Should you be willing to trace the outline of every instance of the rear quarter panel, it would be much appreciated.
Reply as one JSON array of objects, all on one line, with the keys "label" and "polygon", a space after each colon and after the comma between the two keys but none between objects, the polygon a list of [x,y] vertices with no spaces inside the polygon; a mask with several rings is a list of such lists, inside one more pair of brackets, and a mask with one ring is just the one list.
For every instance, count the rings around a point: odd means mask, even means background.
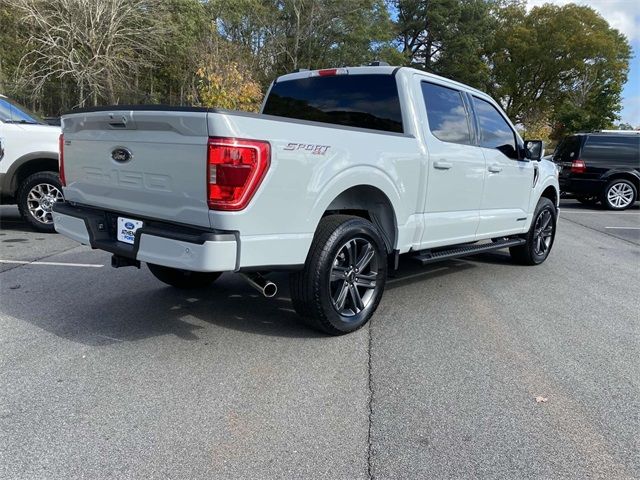
[{"label": "rear quarter panel", "polygon": [[[249,256],[259,256],[259,251],[251,252],[251,242],[256,242],[256,249],[271,245],[285,256],[292,256],[303,263],[317,226],[328,205],[342,192],[353,186],[368,185],[378,188],[387,196],[394,209],[398,228],[406,225],[417,211],[423,159],[416,139],[411,136],[340,127],[292,120],[264,115],[209,113],[208,123],[210,135],[265,140],[271,143],[271,165],[265,179],[246,209],[239,212],[210,212],[212,227],[240,231],[243,241],[243,265]],[[283,248],[295,250],[285,254]]]}]

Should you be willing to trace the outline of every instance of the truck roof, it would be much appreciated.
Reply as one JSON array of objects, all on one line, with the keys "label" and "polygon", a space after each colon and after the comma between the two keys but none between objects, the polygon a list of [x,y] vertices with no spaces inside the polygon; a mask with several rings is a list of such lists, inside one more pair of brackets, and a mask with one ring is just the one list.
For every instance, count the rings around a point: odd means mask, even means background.
[{"label": "truck roof", "polygon": [[597,130],[592,132],[578,132],[574,134],[568,136],[597,136],[620,135],[640,135],[640,130]]},{"label": "truck roof", "polygon": [[319,76],[322,71],[334,70],[351,75],[370,75],[374,74],[383,75],[395,75],[400,71],[410,73],[416,73],[422,76],[439,80],[486,97],[486,93],[454,80],[410,67],[396,66],[359,66],[357,67],[334,67],[325,69],[307,70],[303,70],[283,75],[276,79],[276,83],[278,82],[306,78],[313,76]]}]

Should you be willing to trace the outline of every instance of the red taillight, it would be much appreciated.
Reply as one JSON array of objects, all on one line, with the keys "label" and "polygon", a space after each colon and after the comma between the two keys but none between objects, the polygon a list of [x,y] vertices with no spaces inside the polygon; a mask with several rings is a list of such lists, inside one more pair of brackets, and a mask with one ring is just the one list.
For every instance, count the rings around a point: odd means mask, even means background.
[{"label": "red taillight", "polygon": [[571,172],[574,173],[580,174],[585,172],[586,170],[586,166],[583,160],[577,159],[573,161],[571,167]]},{"label": "red taillight", "polygon": [[64,168],[64,138],[62,133],[59,137],[59,176],[62,186],[66,186],[66,182]]},{"label": "red taillight", "polygon": [[270,146],[268,142],[242,139],[211,137],[208,143],[208,205],[210,209],[219,210],[240,210],[246,207],[262,181],[270,165]]}]

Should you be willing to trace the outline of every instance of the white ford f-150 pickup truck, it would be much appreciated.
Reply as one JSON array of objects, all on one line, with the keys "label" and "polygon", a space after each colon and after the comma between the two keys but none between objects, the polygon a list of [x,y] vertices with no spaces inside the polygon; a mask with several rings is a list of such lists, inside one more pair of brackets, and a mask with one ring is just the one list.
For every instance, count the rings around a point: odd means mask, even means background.
[{"label": "white ford f-150 pickup truck", "polygon": [[259,114],[208,109],[149,106],[119,106],[80,111],[64,116],[60,170],[66,201],[54,204],[55,230],[79,242],[113,253],[112,264],[117,267],[147,263],[152,273],[163,282],[182,288],[207,286],[223,272],[239,272],[267,296],[275,296],[276,286],[261,275],[274,270],[289,270],[292,305],[312,326],[334,335],[356,330],[370,319],[382,297],[388,270],[397,267],[399,254],[408,254],[423,264],[508,247],[515,261],[531,265],[541,264],[548,256],[554,241],[559,193],[557,171],[553,163],[540,159],[541,141],[524,142],[497,103],[484,93],[462,84],[409,68],[371,66],[296,72],[278,78],[272,85]]}]

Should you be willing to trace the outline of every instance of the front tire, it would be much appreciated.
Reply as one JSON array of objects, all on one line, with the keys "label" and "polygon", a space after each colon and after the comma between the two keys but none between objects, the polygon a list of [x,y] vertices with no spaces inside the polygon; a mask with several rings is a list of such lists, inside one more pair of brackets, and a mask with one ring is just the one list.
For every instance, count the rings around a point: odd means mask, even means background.
[{"label": "front tire", "polygon": [[41,171],[33,174],[26,178],[21,184],[18,189],[17,202],[20,213],[24,220],[32,226],[35,230],[45,233],[51,233],[55,232],[52,211],[52,207],[55,202],[63,201],[62,186],[57,173],[49,171]]},{"label": "front tire", "polygon": [[316,232],[303,270],[290,275],[290,288],[293,305],[296,311],[310,326],[331,335],[340,335],[354,331],[366,324],[376,310],[384,291],[387,272],[387,253],[385,245],[377,228],[370,222],[359,217],[343,215],[332,215],[322,219]]},{"label": "front tire", "polygon": [[169,285],[179,289],[194,289],[208,287],[222,274],[218,272],[197,272],[179,269],[148,263],[147,265],[152,274],[159,280]]},{"label": "front tire", "polygon": [[613,210],[623,210],[631,207],[637,198],[637,189],[633,183],[624,179],[614,179],[608,183],[603,191],[601,200],[603,205],[608,209]]},{"label": "front tire", "polygon": [[510,253],[513,260],[517,263],[525,265],[537,265],[543,263],[548,256],[554,243],[557,221],[557,211],[553,201],[543,196],[539,201],[535,211],[532,223],[529,231],[526,235],[526,244],[510,248]]}]

